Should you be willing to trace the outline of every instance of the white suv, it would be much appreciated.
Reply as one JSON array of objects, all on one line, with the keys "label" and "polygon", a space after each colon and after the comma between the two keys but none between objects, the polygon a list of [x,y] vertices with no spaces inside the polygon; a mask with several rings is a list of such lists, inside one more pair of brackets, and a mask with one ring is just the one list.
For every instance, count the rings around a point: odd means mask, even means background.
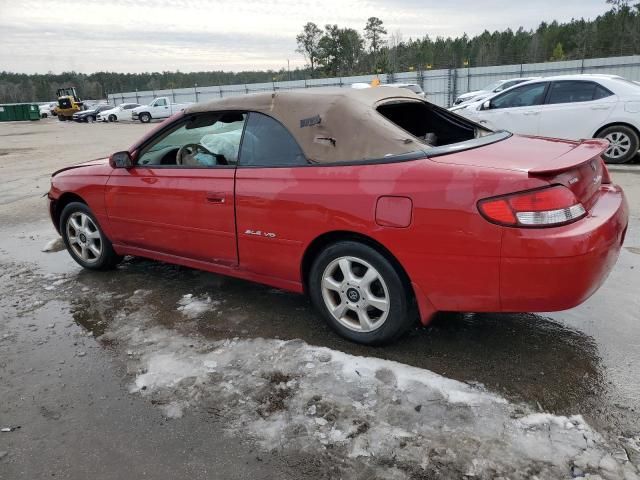
[{"label": "white suv", "polygon": [[479,101],[450,109],[494,130],[508,130],[514,133],[577,140],[587,138],[605,138],[611,143],[604,155],[605,161],[612,163],[625,163],[631,161],[637,154],[640,144],[640,86],[619,76],[582,74],[548,77],[524,83]]}]

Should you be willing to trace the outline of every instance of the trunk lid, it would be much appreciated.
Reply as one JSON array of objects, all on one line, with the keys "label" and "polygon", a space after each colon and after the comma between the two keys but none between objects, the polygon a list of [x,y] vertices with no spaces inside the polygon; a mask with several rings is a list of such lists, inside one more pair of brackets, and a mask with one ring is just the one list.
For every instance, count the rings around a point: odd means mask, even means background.
[{"label": "trunk lid", "polygon": [[553,184],[560,184],[568,187],[588,211],[597,198],[597,194],[602,184],[610,182],[607,170],[601,156],[608,146],[607,140],[596,140],[586,140],[581,142],[572,150],[550,162],[542,162],[537,166],[529,170],[529,176],[543,178]]},{"label": "trunk lid", "polygon": [[434,162],[522,172],[531,177],[541,178],[552,184],[561,184],[570,189],[587,210],[591,206],[602,183],[609,183],[608,173],[600,155],[608,148],[608,141],[598,139],[575,141],[515,135],[505,140],[474,149],[431,158]]}]

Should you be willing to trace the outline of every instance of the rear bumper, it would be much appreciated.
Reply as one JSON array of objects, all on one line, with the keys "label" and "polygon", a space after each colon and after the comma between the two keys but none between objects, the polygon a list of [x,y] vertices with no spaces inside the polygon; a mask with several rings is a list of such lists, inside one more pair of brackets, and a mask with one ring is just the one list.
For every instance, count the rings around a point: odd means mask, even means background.
[{"label": "rear bumper", "polygon": [[502,311],[513,312],[529,311],[534,312],[556,311],[571,308],[585,301],[600,287],[615,264],[623,242],[628,222],[628,206],[622,190],[616,185],[601,186],[599,198],[591,208],[588,216],[572,224],[560,227],[541,229],[515,229],[505,228],[503,236],[500,269],[500,303]]}]

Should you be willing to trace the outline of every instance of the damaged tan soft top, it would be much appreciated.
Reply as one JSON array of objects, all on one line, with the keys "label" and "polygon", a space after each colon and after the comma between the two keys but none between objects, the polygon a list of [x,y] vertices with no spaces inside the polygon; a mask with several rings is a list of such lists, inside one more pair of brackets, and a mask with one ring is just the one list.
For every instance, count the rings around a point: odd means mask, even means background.
[{"label": "damaged tan soft top", "polygon": [[255,111],[269,115],[283,124],[293,135],[311,163],[331,163],[383,158],[392,155],[400,155],[423,150],[425,146],[376,112],[376,106],[386,101],[423,101],[420,97],[409,91],[385,88],[356,89],[340,88],[317,88],[313,89],[252,94],[221,99],[194,105],[184,110],[186,114],[225,110]]}]

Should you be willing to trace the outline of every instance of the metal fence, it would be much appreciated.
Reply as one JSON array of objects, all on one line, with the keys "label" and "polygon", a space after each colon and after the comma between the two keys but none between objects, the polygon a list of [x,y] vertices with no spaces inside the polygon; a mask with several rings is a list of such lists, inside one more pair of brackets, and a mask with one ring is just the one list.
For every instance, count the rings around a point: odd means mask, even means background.
[{"label": "metal fence", "polygon": [[[441,106],[451,106],[457,96],[468,91],[477,90],[497,80],[530,76],[545,76],[565,74],[596,73],[620,75],[631,80],[640,80],[640,55],[539,63],[506,65],[498,66],[423,70],[377,75],[382,84],[397,82],[419,84],[426,93],[429,101]],[[109,102],[114,104],[133,103],[148,104],[156,97],[167,96],[177,103],[199,102],[256,92],[332,86],[349,87],[354,83],[370,83],[376,75],[357,76],[246,84],[228,85],[147,91],[115,93],[108,95]]]}]

